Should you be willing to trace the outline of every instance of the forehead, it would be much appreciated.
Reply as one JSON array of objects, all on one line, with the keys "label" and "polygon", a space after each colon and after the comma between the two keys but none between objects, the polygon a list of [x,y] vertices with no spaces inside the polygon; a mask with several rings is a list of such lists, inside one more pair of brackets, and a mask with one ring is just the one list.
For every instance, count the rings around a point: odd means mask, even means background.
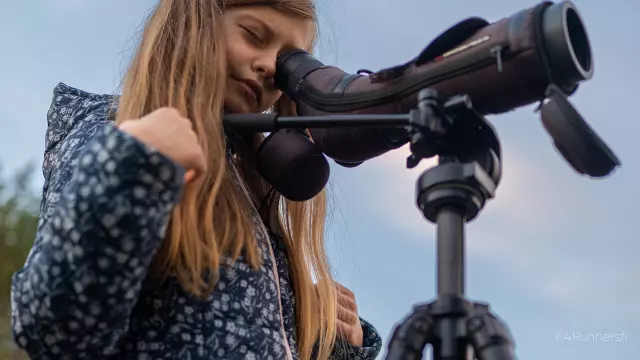
[{"label": "forehead", "polygon": [[263,26],[285,47],[293,47],[305,49],[309,47],[315,32],[315,26],[312,20],[292,16],[279,11],[267,6],[245,6],[226,10],[224,15],[234,22],[252,23],[258,26]]}]

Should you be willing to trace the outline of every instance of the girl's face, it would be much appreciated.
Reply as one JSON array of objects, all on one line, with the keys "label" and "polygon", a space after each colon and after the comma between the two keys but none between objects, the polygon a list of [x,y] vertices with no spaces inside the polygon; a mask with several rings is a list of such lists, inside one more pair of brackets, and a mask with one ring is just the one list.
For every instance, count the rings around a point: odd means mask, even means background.
[{"label": "girl's face", "polygon": [[314,25],[312,21],[288,16],[271,8],[263,6],[233,8],[225,11],[223,15],[223,27],[226,45],[226,53],[228,65],[227,86],[225,94],[225,113],[257,113],[265,111],[279,99],[282,93],[274,85],[273,77],[275,72],[277,54],[289,48],[308,49],[314,30]]}]

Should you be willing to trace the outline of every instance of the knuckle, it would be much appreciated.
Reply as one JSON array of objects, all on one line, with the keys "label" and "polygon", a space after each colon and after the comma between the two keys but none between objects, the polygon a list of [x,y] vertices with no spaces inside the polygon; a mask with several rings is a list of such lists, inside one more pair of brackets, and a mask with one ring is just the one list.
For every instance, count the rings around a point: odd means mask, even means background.
[{"label": "knuckle", "polygon": [[176,109],[172,107],[162,107],[155,111],[157,113],[163,116],[170,117],[179,117],[180,115],[177,109]]},{"label": "knuckle", "polygon": [[204,156],[204,152],[202,148],[198,142],[197,139],[193,139],[195,140],[191,142],[191,147],[192,147],[194,152],[199,156]]},{"label": "knuckle", "polygon": [[187,126],[191,128],[193,126],[192,122],[189,118],[179,115],[179,120],[182,124]]},{"label": "knuckle", "polygon": [[199,151],[196,148],[192,147],[188,152],[188,158],[193,161],[198,163],[201,158],[201,155]]},{"label": "knuckle", "polygon": [[193,162],[198,164],[200,166],[204,166],[205,160],[204,156],[201,150],[197,147],[195,147],[195,148],[191,150],[190,158]]},{"label": "knuckle", "polygon": [[349,323],[352,324],[356,322],[357,318],[357,314],[353,312],[349,312],[348,317]]}]

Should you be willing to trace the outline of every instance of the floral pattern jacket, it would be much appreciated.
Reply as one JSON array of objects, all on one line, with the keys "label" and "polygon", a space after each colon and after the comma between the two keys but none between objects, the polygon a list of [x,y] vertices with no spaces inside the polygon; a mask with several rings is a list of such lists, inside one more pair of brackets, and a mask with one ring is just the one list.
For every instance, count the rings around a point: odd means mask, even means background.
[{"label": "floral pattern jacket", "polygon": [[[233,359],[297,360],[293,291],[290,286],[286,256],[260,220],[256,218],[264,265],[255,271],[242,260],[223,266],[215,291],[205,300],[197,300],[181,290],[176,281],[169,281],[161,287],[152,287],[146,279],[147,269],[163,238],[171,210],[179,200],[183,184],[184,170],[158,152],[115,128],[110,116],[117,105],[117,95],[99,95],[80,90],[61,83],[56,86],[48,116],[43,174],[45,179],[36,239],[23,268],[14,274],[12,285],[12,323],[15,342],[34,359],[189,359],[194,360]],[[381,339],[372,325],[362,319],[365,342],[361,348],[339,342],[331,359],[374,360],[381,348]]]}]

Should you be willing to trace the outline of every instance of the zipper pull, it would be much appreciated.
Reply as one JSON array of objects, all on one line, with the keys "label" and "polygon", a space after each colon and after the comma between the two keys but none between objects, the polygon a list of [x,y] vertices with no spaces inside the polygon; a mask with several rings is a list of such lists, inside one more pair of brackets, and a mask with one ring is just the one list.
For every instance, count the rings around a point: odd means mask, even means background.
[{"label": "zipper pull", "polygon": [[502,53],[503,47],[502,45],[498,45],[490,50],[490,51],[495,58],[496,56],[497,62],[498,72],[502,72]]}]

